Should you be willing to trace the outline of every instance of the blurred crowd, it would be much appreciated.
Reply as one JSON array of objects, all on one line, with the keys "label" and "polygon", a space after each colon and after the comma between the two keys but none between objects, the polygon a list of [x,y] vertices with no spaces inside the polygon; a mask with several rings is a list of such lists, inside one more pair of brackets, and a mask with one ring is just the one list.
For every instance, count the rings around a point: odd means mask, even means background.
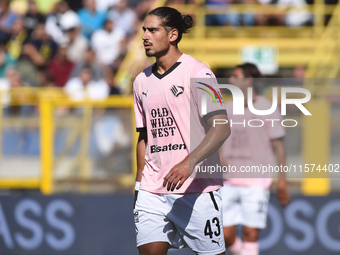
[{"label": "blurred crowd", "polygon": [[[74,100],[80,100],[86,97],[93,99],[103,99],[110,95],[121,93],[113,78],[138,31],[145,16],[153,5],[154,0],[94,0],[61,1],[57,0],[0,0],[0,92],[15,87],[62,87],[67,94]],[[311,0],[205,0],[205,6],[209,9],[217,10],[222,7],[226,7],[227,12],[218,14],[206,15],[206,26],[220,26],[224,25],[237,26],[248,26],[259,25],[264,26],[277,25],[298,26],[309,25],[313,23],[313,18],[306,8]],[[276,4],[283,10],[274,14],[263,14],[254,12],[250,9],[240,12],[232,7],[236,4],[244,4],[261,5]],[[197,4],[199,0],[169,0],[167,4]],[[13,2],[19,2],[25,5],[20,13],[13,8]],[[49,6],[53,6],[44,13],[40,12],[42,6]]]},{"label": "blurred crowd", "polygon": [[[211,26],[219,26],[223,25],[238,26],[252,26],[256,25],[263,26],[289,26],[293,27],[311,25],[313,21],[313,16],[309,13],[307,5],[308,4],[307,0],[206,0],[206,6],[212,10],[216,10],[221,7],[226,7],[228,12],[225,14],[211,15],[207,15],[206,20],[206,25]],[[244,4],[265,7],[269,5],[275,5],[279,8],[273,13],[267,13],[255,12],[250,8],[241,13],[232,7],[233,4]]]},{"label": "blurred crowd", "polygon": [[[69,1],[53,1],[25,0],[21,1],[26,7],[24,12],[20,13],[11,8],[14,0],[0,0],[0,90],[4,91],[14,87],[62,87],[69,96],[75,100],[80,100],[86,97],[93,99],[103,99],[110,95],[121,93],[114,83],[113,78],[136,33],[141,28],[141,23],[154,0],[144,0],[132,9],[127,0],[82,0],[82,8],[73,11],[69,5]],[[47,2],[53,5],[52,9],[44,15],[39,10],[39,3],[47,4]]]}]

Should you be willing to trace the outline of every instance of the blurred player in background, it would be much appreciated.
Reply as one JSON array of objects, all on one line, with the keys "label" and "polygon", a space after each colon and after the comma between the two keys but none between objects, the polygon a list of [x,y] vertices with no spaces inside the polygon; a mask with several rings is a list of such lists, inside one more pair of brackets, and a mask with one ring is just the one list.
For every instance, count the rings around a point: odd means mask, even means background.
[{"label": "blurred player in background", "polygon": [[[181,248],[185,246],[189,247],[197,254],[224,254],[225,248],[223,237],[221,206],[221,199],[219,191],[223,179],[215,178],[188,178],[193,171],[196,164],[204,166],[219,162],[218,150],[230,133],[229,125],[216,125],[220,127],[210,128],[215,119],[227,119],[226,111],[222,102],[216,106],[212,101],[207,104],[207,114],[201,113],[201,97],[203,90],[190,88],[190,78],[214,78],[212,71],[200,62],[188,55],[181,53],[177,46],[182,37],[194,23],[190,15],[181,15],[177,10],[167,7],[161,7],[151,11],[146,17],[143,27],[144,33],[142,37],[147,57],[156,57],[156,63],[149,67],[139,74],[134,82],[134,91],[136,124],[139,135],[137,150],[136,202],[134,211],[136,230],[137,245],[140,254],[151,254],[164,255],[170,247]],[[220,98],[219,93],[207,84],[206,88]],[[191,133],[195,137],[194,141],[190,141]]]},{"label": "blurred player in background", "polygon": [[[266,110],[271,108],[272,103],[267,99],[259,95],[260,90],[259,79],[261,75],[258,69],[254,64],[246,63],[235,67],[229,82],[241,89],[244,95],[245,103],[244,115],[233,115],[233,105],[232,101],[226,102],[226,107],[229,119],[232,122],[230,138],[226,141],[220,149],[220,156],[222,165],[227,166],[235,166],[238,171],[243,166],[252,166],[269,165],[274,166],[274,154],[276,155],[277,165],[285,166],[286,162],[285,147],[284,141],[285,131],[281,124],[282,118],[278,109],[272,114],[268,116],[263,116],[252,114],[248,108],[247,101],[248,88],[252,88],[253,107],[258,110]],[[225,243],[227,247],[228,252],[233,255],[255,255],[259,254],[259,249],[258,240],[259,230],[266,227],[267,210],[269,199],[269,188],[272,182],[272,174],[261,175],[261,173],[251,176],[251,173],[246,173],[242,176],[237,172],[233,177],[233,173],[227,173],[225,176],[224,186],[221,190],[223,202],[223,219]],[[277,193],[279,201],[282,205],[286,205],[290,200],[284,173],[280,173],[277,185]],[[243,242],[236,234],[236,225],[243,225]],[[248,120],[253,120],[252,126],[260,126],[260,127],[252,127],[248,125]],[[274,119],[277,121],[264,121],[267,119]],[[253,177],[254,178],[234,178],[236,177]],[[261,126],[261,120],[265,123]]]}]

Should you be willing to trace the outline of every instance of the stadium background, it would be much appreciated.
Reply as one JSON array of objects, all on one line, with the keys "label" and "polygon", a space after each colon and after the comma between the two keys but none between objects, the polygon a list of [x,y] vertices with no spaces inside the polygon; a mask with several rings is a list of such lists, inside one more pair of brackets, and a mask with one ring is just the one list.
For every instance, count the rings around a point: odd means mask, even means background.
[{"label": "stadium background", "polygon": [[[140,29],[144,16],[151,8],[167,4],[178,8],[181,12],[193,14],[196,25],[179,45],[180,49],[209,65],[218,77],[228,77],[234,66],[245,61],[255,62],[266,76],[273,79],[273,85],[283,84],[284,78],[294,78],[293,84],[304,86],[312,93],[312,98],[306,106],[313,116],[304,116],[293,109],[286,117],[298,120],[298,127],[286,128],[287,164],[315,164],[319,165],[340,164],[340,120],[339,79],[340,61],[340,5],[337,1],[311,0],[305,1],[276,1],[270,5],[265,1],[222,1],[214,2],[173,0],[168,2],[149,0],[129,2],[127,6],[114,0],[98,0],[94,8],[100,10],[91,16],[86,8],[91,8],[91,0],[84,10],[82,1],[36,1],[38,9],[43,15],[27,10],[35,5],[25,0],[1,1],[0,30],[0,102],[3,109],[0,114],[0,254],[68,254],[72,255],[117,254],[137,254],[132,211],[135,162],[134,156],[136,136],[133,116],[131,90],[132,82],[137,73],[153,61],[144,57]],[[284,209],[279,206],[274,193],[271,197],[267,229],[261,233],[261,254],[338,254],[340,250],[340,227],[339,173],[324,171],[288,175],[293,202]],[[70,87],[81,84],[86,74],[81,73],[90,66],[93,78],[88,86],[106,86],[105,93],[99,95],[90,89],[66,89],[74,76]],[[114,21],[113,33],[103,33],[103,23],[107,18]],[[171,254],[192,254],[189,250],[171,251]],[[262,90],[270,98],[270,85]],[[93,34],[99,31],[98,40],[93,40]],[[118,29],[124,30],[123,36],[119,36]]]}]

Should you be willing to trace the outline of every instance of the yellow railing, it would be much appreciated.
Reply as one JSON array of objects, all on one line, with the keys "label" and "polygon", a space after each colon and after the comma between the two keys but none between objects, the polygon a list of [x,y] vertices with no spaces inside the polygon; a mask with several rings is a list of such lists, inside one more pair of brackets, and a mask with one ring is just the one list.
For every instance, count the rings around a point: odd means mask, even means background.
[{"label": "yellow railing", "polygon": [[[53,109],[60,107],[80,107],[83,111],[82,121],[80,125],[81,126],[80,149],[77,161],[80,171],[79,178],[81,182],[85,183],[88,176],[87,152],[88,148],[91,119],[93,108],[127,108],[131,110],[131,116],[132,130],[131,139],[132,143],[131,145],[132,151],[136,150],[137,133],[135,131],[134,122],[133,100],[132,96],[113,96],[104,101],[88,101],[88,100],[80,102],[71,101],[65,97],[49,97],[48,94],[42,97],[40,106],[41,108],[41,121],[42,139],[41,148],[42,152],[41,159],[42,173],[44,173],[42,180],[43,185],[42,187],[45,193],[49,194],[53,191],[52,170],[54,164],[53,153],[51,150],[53,147],[53,137],[55,125],[53,118],[51,118]],[[132,180],[136,169],[136,158],[132,156],[131,177]],[[86,185],[81,185],[80,191],[86,191]]]},{"label": "yellow railing", "polygon": [[[39,116],[31,118],[27,117],[19,117],[11,118],[5,117],[0,114],[0,137],[2,137],[1,131],[3,127],[8,128],[19,126],[39,128],[40,132],[40,175],[33,177],[10,176],[11,169],[6,170],[6,176],[0,177],[0,188],[33,189],[40,189],[42,193],[47,195],[54,193],[54,182],[55,170],[57,166],[62,160],[66,152],[75,140],[79,136],[80,144],[80,148],[78,153],[73,160],[79,169],[79,175],[76,177],[81,183],[79,191],[86,191],[88,179],[88,157],[87,153],[89,144],[89,137],[93,108],[120,108],[129,109],[131,114],[132,131],[130,135],[132,141],[131,145],[132,151],[136,151],[136,143],[137,139],[134,125],[133,96],[112,96],[103,101],[87,101],[78,102],[70,101],[60,90],[25,88],[21,90],[19,89],[7,92],[12,100],[9,105],[36,105],[39,109]],[[73,138],[69,139],[61,155],[56,158],[54,154],[54,143],[56,127],[75,127],[72,131]],[[65,117],[56,119],[55,111],[58,107],[81,108],[83,113],[81,118],[75,118]],[[136,161],[135,157],[131,157],[131,172],[120,176],[124,180],[133,180],[136,169]],[[14,99],[19,97],[21,101]]]}]

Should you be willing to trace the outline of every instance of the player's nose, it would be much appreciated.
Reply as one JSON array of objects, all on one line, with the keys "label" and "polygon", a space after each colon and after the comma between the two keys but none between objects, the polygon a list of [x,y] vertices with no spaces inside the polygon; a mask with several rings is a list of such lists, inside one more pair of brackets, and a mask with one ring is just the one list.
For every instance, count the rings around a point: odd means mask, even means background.
[{"label": "player's nose", "polygon": [[145,31],[144,32],[142,38],[142,40],[146,40],[149,39],[149,35],[147,30]]}]

